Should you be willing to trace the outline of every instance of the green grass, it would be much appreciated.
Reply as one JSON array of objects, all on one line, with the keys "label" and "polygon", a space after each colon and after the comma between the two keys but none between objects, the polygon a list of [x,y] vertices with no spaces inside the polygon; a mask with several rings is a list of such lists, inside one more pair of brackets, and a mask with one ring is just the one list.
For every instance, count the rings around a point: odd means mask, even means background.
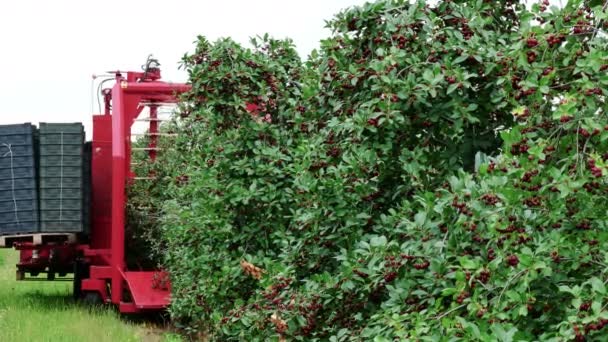
[{"label": "green grass", "polygon": [[168,341],[174,342],[182,340],[176,335],[167,333],[150,323],[136,323],[123,319],[111,306],[93,307],[78,304],[73,301],[71,295],[71,281],[24,281],[16,282],[15,277],[15,265],[18,260],[18,253],[12,250],[0,249],[0,341],[38,341],[45,342],[64,341],[85,342],[89,341],[102,342],[143,341],[147,342]]}]

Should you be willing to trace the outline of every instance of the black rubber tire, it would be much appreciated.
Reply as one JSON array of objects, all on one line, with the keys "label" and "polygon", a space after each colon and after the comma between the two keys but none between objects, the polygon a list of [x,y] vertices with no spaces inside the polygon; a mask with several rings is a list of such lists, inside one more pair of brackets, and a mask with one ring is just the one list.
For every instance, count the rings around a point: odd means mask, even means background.
[{"label": "black rubber tire", "polygon": [[89,265],[85,263],[82,259],[76,259],[74,263],[73,278],[73,297],[75,300],[79,300],[83,298],[82,285],[82,280],[89,278]]},{"label": "black rubber tire", "polygon": [[50,281],[54,281],[55,279],[55,272],[51,271],[50,270],[47,274],[47,280]]},{"label": "black rubber tire", "polygon": [[25,272],[21,270],[17,270],[16,273],[16,281],[21,281],[25,279]]},{"label": "black rubber tire", "polygon": [[104,304],[102,298],[98,292],[88,291],[84,291],[86,292],[82,292],[82,295],[81,300],[84,304],[94,306],[100,305]]}]

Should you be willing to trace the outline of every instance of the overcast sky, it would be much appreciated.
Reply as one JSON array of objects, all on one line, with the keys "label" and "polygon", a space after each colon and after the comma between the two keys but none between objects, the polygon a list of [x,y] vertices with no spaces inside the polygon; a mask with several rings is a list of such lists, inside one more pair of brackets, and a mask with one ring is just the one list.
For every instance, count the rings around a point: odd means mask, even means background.
[{"label": "overcast sky", "polygon": [[319,46],[319,40],[329,35],[324,22],[345,7],[363,4],[366,0],[310,0],[304,1],[272,0],[223,0],[219,1],[187,0],[110,0],[98,1],[76,0],[20,0],[0,2],[0,124],[31,122],[83,122],[89,134],[91,122],[91,76],[110,70],[139,70],[150,52],[159,59],[165,80],[186,81],[185,72],[177,70],[181,55],[193,49],[196,35],[204,35],[212,40],[228,36],[242,43],[248,43],[249,37],[268,32],[278,38],[289,37],[294,40],[302,57],[306,57],[311,50]]},{"label": "overcast sky", "polygon": [[197,35],[204,35],[213,40],[228,36],[242,43],[248,43],[249,37],[268,32],[277,38],[290,37],[295,41],[303,57],[319,45],[319,40],[329,35],[324,21],[343,8],[356,4],[364,4],[364,0],[312,0],[302,1],[272,0],[238,1],[168,0],[164,1],[118,0],[91,1],[81,0],[20,0],[18,1],[0,1],[0,124],[31,122],[83,122],[90,134],[91,112],[91,76],[110,70],[139,70],[150,52],[159,59],[164,78],[173,81],[186,81],[185,73],[177,68],[183,54],[193,49]]}]

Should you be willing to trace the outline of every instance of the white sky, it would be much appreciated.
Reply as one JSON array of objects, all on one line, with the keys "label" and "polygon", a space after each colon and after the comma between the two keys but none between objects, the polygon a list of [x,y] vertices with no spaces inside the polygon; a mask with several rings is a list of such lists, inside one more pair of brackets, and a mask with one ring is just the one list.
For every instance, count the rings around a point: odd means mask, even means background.
[{"label": "white sky", "polygon": [[228,36],[242,43],[248,43],[249,37],[268,32],[278,38],[289,37],[294,40],[303,59],[313,49],[318,47],[319,40],[329,35],[324,22],[345,7],[362,4],[366,0],[309,0],[305,1],[277,0],[223,0],[219,1],[189,0],[107,0],[99,1],[77,0],[18,0],[0,2],[0,124],[31,122],[84,122],[89,138],[91,131],[91,76],[110,70],[139,70],[150,52],[159,59],[164,79],[177,82],[186,80],[185,72],[177,70],[181,55],[193,50],[197,34],[204,35],[212,40]]},{"label": "white sky", "polygon": [[259,0],[251,1],[225,0],[221,1],[187,0],[121,0],[88,1],[84,0],[17,0],[19,1],[0,1],[0,124],[31,122],[83,122],[90,138],[91,124],[91,76],[110,70],[139,70],[150,52],[160,60],[164,80],[185,81],[187,75],[177,67],[183,54],[193,50],[197,34],[213,39],[229,36],[242,43],[248,43],[249,37],[268,32],[277,38],[290,37],[296,42],[298,50],[303,57],[319,45],[319,40],[329,35],[324,21],[349,5],[363,4],[365,0],[313,0],[301,1]]}]

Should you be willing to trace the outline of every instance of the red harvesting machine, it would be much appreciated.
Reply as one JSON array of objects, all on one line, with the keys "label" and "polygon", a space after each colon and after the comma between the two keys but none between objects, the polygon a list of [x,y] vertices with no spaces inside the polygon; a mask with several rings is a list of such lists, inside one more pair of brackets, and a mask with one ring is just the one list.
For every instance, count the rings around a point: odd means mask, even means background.
[{"label": "red harvesting machine", "polygon": [[[131,168],[131,152],[137,149],[131,147],[132,126],[137,121],[149,122],[148,134],[150,138],[148,147],[139,149],[146,151],[153,162],[156,155],[159,126],[158,109],[162,104],[176,103],[178,95],[189,90],[189,85],[162,81],[159,65],[155,60],[149,58],[143,72],[112,72],[115,83],[111,88],[103,89],[104,113],[93,116],[93,126],[91,168],[91,226],[88,239],[82,241],[77,235],[59,242],[44,234],[36,234],[30,241],[17,238],[9,244],[20,252],[20,261],[17,267],[17,280],[23,280],[27,274],[34,276],[46,272],[48,281],[55,279],[55,274],[62,276],[73,272],[74,295],[85,300],[116,304],[121,313],[137,313],[165,309],[170,301],[170,285],[167,274],[161,271],[128,270],[125,258],[125,225],[126,183],[137,180]],[[138,118],[143,111],[149,113],[149,118]]]}]

